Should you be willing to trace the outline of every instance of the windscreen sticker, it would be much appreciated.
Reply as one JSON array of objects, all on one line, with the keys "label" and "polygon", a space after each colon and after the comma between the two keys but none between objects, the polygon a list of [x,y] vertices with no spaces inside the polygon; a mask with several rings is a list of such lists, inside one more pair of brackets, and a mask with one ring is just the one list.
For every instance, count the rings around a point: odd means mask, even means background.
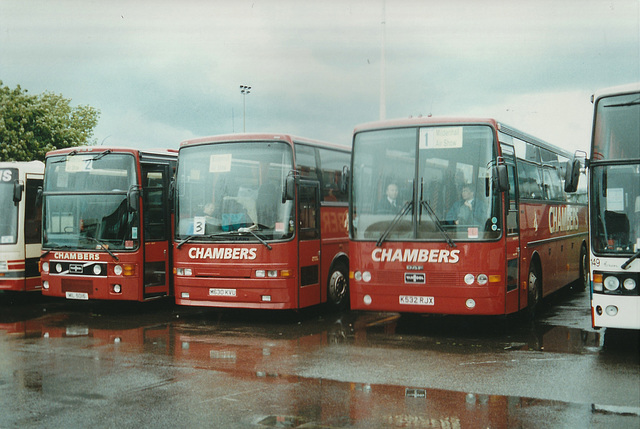
[{"label": "windscreen sticker", "polygon": [[194,216],[193,228],[193,232],[192,230],[191,235],[204,235],[205,231],[206,219],[206,217],[202,216],[196,216],[195,218]]},{"label": "windscreen sticker", "polygon": [[93,161],[94,160],[79,156],[71,156],[67,157],[65,165],[65,172],[73,172],[88,171],[92,170]]},{"label": "windscreen sticker", "polygon": [[420,149],[439,149],[462,148],[463,144],[463,127],[437,127],[435,128],[421,128],[420,130],[419,145]]},{"label": "windscreen sticker", "polygon": [[214,154],[210,156],[209,172],[216,173],[229,172],[231,169],[232,154]]}]

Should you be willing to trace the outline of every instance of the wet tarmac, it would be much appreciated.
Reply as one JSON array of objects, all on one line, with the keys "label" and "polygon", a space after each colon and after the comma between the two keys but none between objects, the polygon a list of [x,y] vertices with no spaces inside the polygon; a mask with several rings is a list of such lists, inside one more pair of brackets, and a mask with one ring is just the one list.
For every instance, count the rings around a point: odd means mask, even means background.
[{"label": "wet tarmac", "polygon": [[189,427],[410,428],[437,428],[640,427],[640,370],[638,332],[595,330],[590,328],[588,293],[566,290],[548,299],[535,323],[518,316],[469,318],[356,312],[326,313],[322,307],[296,312],[241,311],[178,307],[167,300],[140,304],[63,301],[34,296],[0,294],[0,428],[49,427]]}]

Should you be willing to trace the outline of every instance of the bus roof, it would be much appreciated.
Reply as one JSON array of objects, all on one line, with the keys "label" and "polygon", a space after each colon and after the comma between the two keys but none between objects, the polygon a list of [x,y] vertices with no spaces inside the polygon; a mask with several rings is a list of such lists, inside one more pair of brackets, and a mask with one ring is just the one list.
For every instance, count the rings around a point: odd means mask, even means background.
[{"label": "bus roof", "polygon": [[45,165],[42,161],[34,160],[32,161],[12,161],[0,162],[0,168],[17,168],[27,173],[38,173],[43,174]]},{"label": "bus roof", "polygon": [[464,125],[488,125],[504,133],[557,153],[562,154],[567,157],[571,157],[571,152],[503,123],[493,118],[483,117],[413,117],[415,118],[394,119],[367,123],[356,126],[354,130],[354,134],[359,132],[395,128],[442,125],[451,125],[455,124]]},{"label": "bus roof", "polygon": [[322,141],[287,134],[267,133],[243,133],[239,134],[228,134],[202,137],[186,140],[180,143],[181,148],[187,146],[215,143],[219,143],[259,141],[288,142],[289,144],[300,143],[320,147],[325,147],[349,151],[350,147]]},{"label": "bus roof", "polygon": [[640,93],[640,81],[635,83],[615,86],[601,89],[595,92],[592,96],[592,102],[596,101],[603,97],[614,95],[622,95],[636,93]]},{"label": "bus roof", "polygon": [[487,124],[496,127],[498,122],[494,119],[488,118],[448,117],[432,117],[417,117],[393,119],[371,122],[358,125],[354,128],[354,133],[365,131],[380,129],[411,127],[423,125],[431,125],[466,124]]},{"label": "bus roof", "polygon": [[64,155],[72,152],[81,153],[89,153],[110,151],[114,153],[125,153],[140,154],[177,157],[178,149],[138,149],[122,147],[89,146],[80,146],[78,147],[72,147],[54,150],[47,152],[46,157],[60,155]]}]

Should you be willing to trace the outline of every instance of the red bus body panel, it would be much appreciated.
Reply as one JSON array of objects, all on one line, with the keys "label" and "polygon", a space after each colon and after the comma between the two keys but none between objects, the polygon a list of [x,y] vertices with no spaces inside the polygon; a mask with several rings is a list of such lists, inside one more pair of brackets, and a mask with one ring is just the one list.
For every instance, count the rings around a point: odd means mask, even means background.
[{"label": "red bus body panel", "polygon": [[[350,250],[351,260],[350,271],[369,271],[373,277],[370,282],[359,281],[357,287],[351,287],[351,309],[361,310],[437,313],[444,314],[501,314],[505,312],[506,300],[504,242],[478,243],[457,243],[457,247],[453,248],[444,243],[419,243],[385,242],[380,248],[373,242],[360,242],[352,241]],[[501,281],[481,286],[468,286],[463,282],[466,273],[500,276]],[[412,305],[399,303],[399,295],[426,297],[433,297],[433,304]],[[477,302],[473,312],[464,305],[468,298],[472,298]],[[373,298],[370,305],[364,303],[365,294]]]}]

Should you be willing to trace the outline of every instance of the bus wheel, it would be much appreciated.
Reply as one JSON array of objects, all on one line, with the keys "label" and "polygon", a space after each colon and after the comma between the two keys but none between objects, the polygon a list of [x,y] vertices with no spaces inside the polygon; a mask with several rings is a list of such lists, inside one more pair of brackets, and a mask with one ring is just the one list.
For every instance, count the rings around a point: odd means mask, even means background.
[{"label": "bus wheel", "polygon": [[589,266],[589,261],[586,246],[582,245],[580,256],[580,278],[577,283],[577,290],[582,291],[586,290],[589,286],[590,279]]},{"label": "bus wheel", "polygon": [[541,278],[540,271],[536,263],[531,263],[528,278],[528,304],[527,311],[529,315],[533,317],[537,310],[538,305],[541,299]]},{"label": "bus wheel", "polygon": [[336,263],[333,267],[328,280],[328,303],[331,308],[342,310],[348,308],[349,298],[348,278],[347,269],[343,263]]}]

